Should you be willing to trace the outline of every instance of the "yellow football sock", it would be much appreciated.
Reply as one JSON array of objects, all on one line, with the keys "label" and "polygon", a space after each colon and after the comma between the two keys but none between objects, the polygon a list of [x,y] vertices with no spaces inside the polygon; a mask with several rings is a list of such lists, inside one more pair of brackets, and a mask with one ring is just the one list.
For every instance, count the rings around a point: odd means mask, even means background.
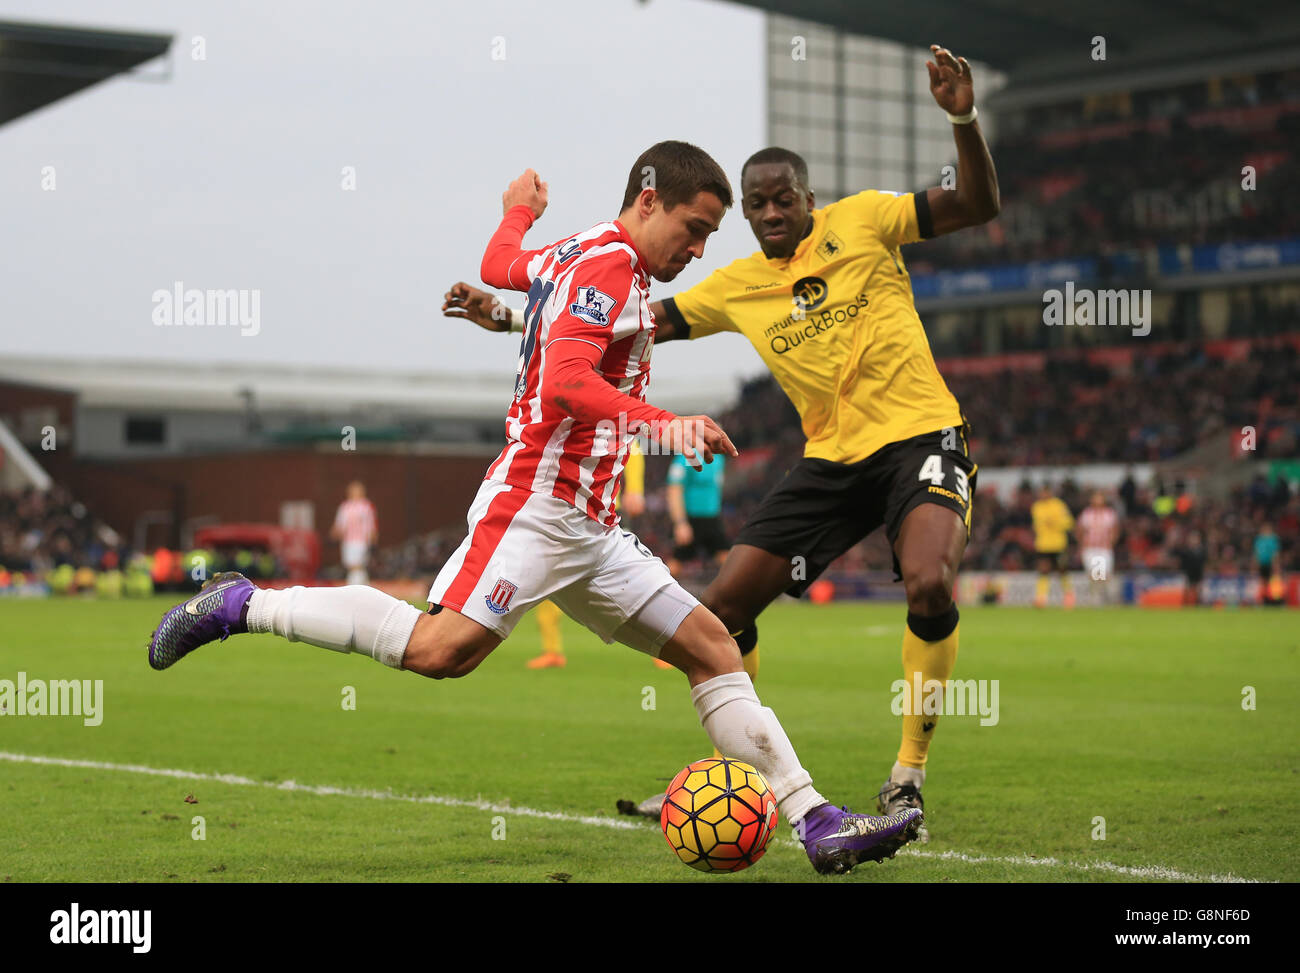
[{"label": "yellow football sock", "polygon": [[1049,593],[1051,582],[1050,576],[1046,574],[1040,574],[1036,587],[1036,601],[1045,601]]},{"label": "yellow football sock", "polygon": [[923,769],[926,763],[929,745],[939,718],[938,714],[924,714],[922,705],[926,696],[924,687],[930,679],[945,684],[953,670],[958,649],[959,625],[946,638],[933,642],[924,642],[905,624],[902,648],[903,668],[909,695],[916,684],[918,672],[922,694],[921,698],[912,700],[911,709],[915,715],[903,715],[902,720],[902,738],[897,760],[904,766]]},{"label": "yellow football sock", "polygon": [[541,638],[543,652],[563,654],[563,645],[560,630],[560,622],[561,610],[551,601],[547,600],[538,605],[536,611],[536,616]]}]

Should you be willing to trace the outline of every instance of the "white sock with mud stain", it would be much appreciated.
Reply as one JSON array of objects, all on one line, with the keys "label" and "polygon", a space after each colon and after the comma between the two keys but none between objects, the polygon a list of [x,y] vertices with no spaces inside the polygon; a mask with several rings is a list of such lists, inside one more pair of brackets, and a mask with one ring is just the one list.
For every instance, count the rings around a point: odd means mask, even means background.
[{"label": "white sock with mud stain", "polygon": [[723,754],[750,764],[760,771],[770,784],[783,816],[793,826],[809,811],[826,801],[813,787],[810,775],[802,768],[792,745],[772,710],[761,705],[748,673],[738,672],[717,676],[695,687],[691,695],[702,724],[715,746]]}]

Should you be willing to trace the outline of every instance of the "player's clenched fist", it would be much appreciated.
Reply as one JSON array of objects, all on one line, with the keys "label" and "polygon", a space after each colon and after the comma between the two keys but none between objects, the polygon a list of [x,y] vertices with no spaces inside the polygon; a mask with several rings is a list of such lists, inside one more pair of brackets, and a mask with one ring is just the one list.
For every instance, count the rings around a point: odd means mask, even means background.
[{"label": "player's clenched fist", "polygon": [[541,181],[535,170],[529,168],[511,183],[503,195],[503,214],[513,207],[521,204],[529,207],[535,219],[540,218],[547,206],[548,184]]},{"label": "player's clenched fist", "polygon": [[735,457],[739,452],[726,434],[714,420],[707,416],[700,415],[675,418],[663,428],[659,442],[674,453],[681,453],[695,470],[702,470],[704,463],[711,463],[716,452]]}]

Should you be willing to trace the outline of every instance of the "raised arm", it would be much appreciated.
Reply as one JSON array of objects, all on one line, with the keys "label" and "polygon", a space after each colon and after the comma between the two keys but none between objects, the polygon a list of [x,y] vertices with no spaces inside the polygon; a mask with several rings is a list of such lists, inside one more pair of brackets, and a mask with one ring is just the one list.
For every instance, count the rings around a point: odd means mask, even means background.
[{"label": "raised arm", "polygon": [[522,237],[547,207],[548,184],[542,182],[534,170],[528,169],[510,184],[502,196],[503,220],[487,245],[481,265],[481,275],[483,282],[491,286],[527,291],[532,283],[527,276],[528,262],[541,251],[522,249]]},{"label": "raised arm", "polygon": [[[954,122],[952,127],[958,155],[956,187],[953,191],[934,186],[926,191],[932,226],[930,236],[938,236],[989,221],[1000,213],[1000,196],[995,168],[977,120],[973,118],[967,122]],[[931,44],[935,62],[927,62],[931,91],[936,101],[951,117],[964,118],[973,115],[975,109],[971,69],[965,58],[954,58],[949,50]]]}]

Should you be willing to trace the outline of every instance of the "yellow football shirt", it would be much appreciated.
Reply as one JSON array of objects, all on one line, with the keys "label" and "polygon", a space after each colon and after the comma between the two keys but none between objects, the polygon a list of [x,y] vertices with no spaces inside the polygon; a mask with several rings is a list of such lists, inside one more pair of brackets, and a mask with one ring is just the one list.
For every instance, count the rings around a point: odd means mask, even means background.
[{"label": "yellow football shirt", "polygon": [[1031,514],[1035,536],[1035,550],[1040,553],[1058,553],[1064,551],[1068,545],[1067,533],[1074,525],[1074,518],[1065,503],[1057,497],[1035,500],[1031,508]]},{"label": "yellow football shirt", "polygon": [[770,260],[760,251],[732,263],[672,299],[694,338],[725,331],[738,331],[752,343],[800,414],[806,439],[805,456],[845,463],[860,461],[890,443],[962,423],[960,408],[939,374],[914,304],[909,277],[898,248],[921,239],[914,195],[866,190],[813,212],[813,227],[790,259]]}]

